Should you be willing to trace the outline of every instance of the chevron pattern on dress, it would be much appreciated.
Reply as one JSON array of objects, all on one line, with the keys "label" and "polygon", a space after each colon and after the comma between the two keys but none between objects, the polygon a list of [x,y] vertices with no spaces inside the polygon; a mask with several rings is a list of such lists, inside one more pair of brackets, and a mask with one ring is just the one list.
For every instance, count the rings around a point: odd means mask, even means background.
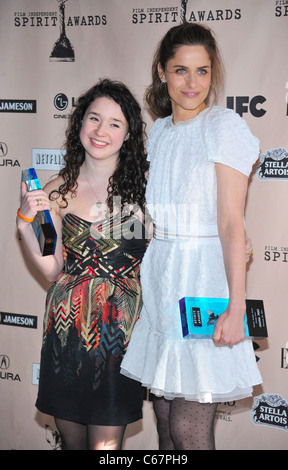
[{"label": "chevron pattern on dress", "polygon": [[53,353],[52,362],[54,371],[57,375],[61,372],[65,384],[70,384],[81,373],[83,354],[87,354],[95,365],[95,373],[92,386],[97,387],[105,369],[106,361],[112,360],[117,362],[121,360],[128,345],[134,324],[139,315],[142,303],[139,275],[140,265],[146,246],[146,240],[130,242],[131,229],[141,222],[129,217],[110,217],[95,225],[72,214],[68,214],[63,218],[62,241],[67,253],[67,260],[63,271],[48,291],[46,303],[43,344],[48,340],[53,330]]},{"label": "chevron pattern on dress", "polygon": [[123,354],[123,336],[121,332],[117,327],[117,325],[111,324],[104,324],[102,332],[101,339],[99,346],[94,354],[95,358],[95,372],[93,384],[93,388],[95,389],[98,387],[101,377],[104,372],[106,363],[107,363],[108,355],[120,360]]}]

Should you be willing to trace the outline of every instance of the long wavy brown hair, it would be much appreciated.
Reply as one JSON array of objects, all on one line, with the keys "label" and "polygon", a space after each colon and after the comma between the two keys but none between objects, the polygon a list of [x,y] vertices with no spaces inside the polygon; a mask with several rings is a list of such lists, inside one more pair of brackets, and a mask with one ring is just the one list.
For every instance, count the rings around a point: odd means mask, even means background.
[{"label": "long wavy brown hair", "polygon": [[155,52],[152,65],[152,84],[147,88],[145,98],[150,108],[155,115],[162,118],[172,114],[172,107],[166,84],[163,84],[158,73],[158,63],[165,72],[167,63],[175,54],[177,49],[184,45],[200,45],[205,48],[211,61],[212,75],[212,82],[209,94],[206,100],[206,104],[216,104],[220,94],[224,86],[224,66],[222,60],[221,55],[212,31],[208,27],[195,23],[184,22],[183,24],[170,28],[158,45]]},{"label": "long wavy brown hair", "polygon": [[118,163],[114,173],[109,179],[107,205],[112,212],[113,204],[113,196],[121,197],[121,207],[123,208],[125,204],[137,204],[143,211],[145,204],[146,172],[148,168],[144,143],[145,131],[145,124],[142,118],[141,109],[137,101],[126,86],[120,82],[107,79],[102,79],[85,93],[80,96],[76,106],[69,118],[68,126],[66,132],[66,140],[64,144],[65,156],[64,155],[65,166],[60,170],[59,175],[63,178],[64,182],[58,189],[50,192],[50,199],[58,199],[60,196],[66,208],[68,204],[66,196],[75,197],[78,185],[77,180],[80,172],[80,168],[84,161],[85,157],[85,151],[80,139],[80,132],[83,118],[87,109],[94,100],[100,97],[107,97],[119,104],[128,124],[128,129],[129,135],[127,140],[123,142],[119,155]]}]

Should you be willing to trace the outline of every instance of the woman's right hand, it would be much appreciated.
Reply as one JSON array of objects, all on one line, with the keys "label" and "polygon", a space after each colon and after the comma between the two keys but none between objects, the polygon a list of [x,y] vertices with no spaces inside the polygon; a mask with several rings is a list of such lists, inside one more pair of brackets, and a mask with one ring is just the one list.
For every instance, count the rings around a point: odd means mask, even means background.
[{"label": "woman's right hand", "polygon": [[[22,182],[21,187],[22,197],[17,219],[17,226],[24,250],[28,253],[31,261],[39,270],[45,279],[49,282],[54,282],[57,278],[59,274],[63,269],[64,262],[62,252],[62,217],[57,211],[57,206],[54,202],[50,203],[48,195],[51,191],[51,184],[47,189],[47,193],[43,190],[39,190],[27,191],[26,183]],[[57,236],[57,239],[54,254],[43,256],[40,249],[39,242],[29,222],[33,220],[38,211],[49,210]],[[26,221],[21,217],[29,219]]]},{"label": "woman's right hand", "polygon": [[47,210],[51,211],[51,206],[49,198],[46,192],[42,190],[27,191],[26,183],[22,181],[21,186],[21,195],[22,195],[20,208],[20,212],[24,217],[29,218],[34,218],[38,211]]}]

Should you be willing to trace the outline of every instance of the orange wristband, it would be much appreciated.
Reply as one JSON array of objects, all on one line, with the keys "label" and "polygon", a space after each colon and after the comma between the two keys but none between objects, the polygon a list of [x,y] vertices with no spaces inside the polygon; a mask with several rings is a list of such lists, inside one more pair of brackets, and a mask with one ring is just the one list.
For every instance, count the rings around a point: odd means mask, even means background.
[{"label": "orange wristband", "polygon": [[17,211],[17,216],[18,214],[19,218],[26,222],[30,223],[33,222],[33,221],[35,217],[31,218],[24,217],[20,212],[20,207]]}]

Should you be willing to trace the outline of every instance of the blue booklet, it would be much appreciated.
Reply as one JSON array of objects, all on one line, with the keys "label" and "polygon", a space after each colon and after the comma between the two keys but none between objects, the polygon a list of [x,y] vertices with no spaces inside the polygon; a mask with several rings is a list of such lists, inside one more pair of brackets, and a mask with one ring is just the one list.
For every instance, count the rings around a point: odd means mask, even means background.
[{"label": "blue booklet", "polygon": [[[193,297],[184,297],[179,301],[183,338],[212,338],[216,322],[220,315],[226,310],[229,299],[221,298]],[[253,339],[262,339],[268,337],[268,334],[264,309],[263,300],[246,300],[246,311],[244,319],[245,329],[245,337]]]}]

